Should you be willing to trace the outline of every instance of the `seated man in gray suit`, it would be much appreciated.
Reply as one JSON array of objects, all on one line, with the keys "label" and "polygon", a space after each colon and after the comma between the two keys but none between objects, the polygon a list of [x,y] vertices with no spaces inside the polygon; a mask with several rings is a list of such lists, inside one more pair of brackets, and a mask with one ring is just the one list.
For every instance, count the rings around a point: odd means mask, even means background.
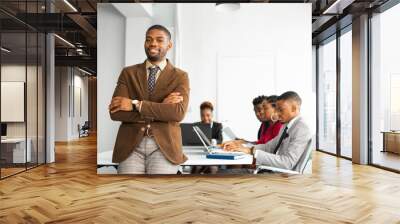
[{"label": "seated man in gray suit", "polygon": [[296,92],[288,91],[279,96],[277,102],[277,111],[280,121],[285,124],[285,125],[277,136],[266,144],[262,144],[256,145],[250,148],[246,147],[232,148],[227,147],[225,150],[232,151],[239,151],[254,155],[257,165],[263,165],[292,170],[293,169],[306,149],[308,142],[312,137],[309,128],[301,116],[300,118],[300,109],[302,100]]}]

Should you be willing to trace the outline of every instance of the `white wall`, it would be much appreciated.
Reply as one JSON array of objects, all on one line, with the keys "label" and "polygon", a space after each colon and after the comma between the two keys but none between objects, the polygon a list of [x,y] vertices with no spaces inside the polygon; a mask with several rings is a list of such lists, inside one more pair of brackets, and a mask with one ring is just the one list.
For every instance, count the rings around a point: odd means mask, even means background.
[{"label": "white wall", "polygon": [[[145,34],[146,31],[151,25],[158,24],[165,26],[171,32],[173,44],[175,43],[174,26],[175,4],[160,4],[144,3],[140,4],[120,3],[114,3],[113,6],[119,9],[124,8],[120,12],[122,13],[125,20],[125,28],[123,33],[125,40],[125,66],[141,63],[147,58],[144,50]],[[174,63],[175,46],[167,54],[168,59],[173,63]],[[152,14],[145,13],[145,10],[151,10]]]},{"label": "white wall", "polygon": [[98,152],[108,151],[112,151],[114,146],[116,136],[119,124],[118,122],[114,122],[110,119],[108,111],[108,106],[118,79],[120,72],[125,65],[125,18],[110,4],[97,4],[98,8],[97,23],[98,21],[97,40],[98,51],[97,66],[97,126],[97,146]]},{"label": "white wall", "polygon": [[73,95],[74,101],[74,107],[75,113],[73,113],[74,116],[72,120],[72,135],[74,138],[79,137],[79,133],[77,128],[78,124],[81,126],[86,122],[84,121],[88,121],[88,76],[86,76],[81,72],[75,68],[74,76],[74,80],[73,84],[75,88],[74,93],[73,91],[74,97]]},{"label": "white wall", "polygon": [[[189,73],[191,90],[189,110],[183,122],[199,121],[199,106],[205,99],[217,104],[217,87],[223,88],[223,83],[217,84],[218,76],[218,58],[244,56],[248,58],[260,55],[273,59],[266,64],[274,64],[273,73],[266,74],[273,82],[273,89],[261,88],[255,90],[251,85],[243,87],[238,83],[230,83],[226,79],[226,85],[235,85],[239,87],[236,92],[254,91],[264,95],[279,94],[289,90],[297,91],[303,99],[302,113],[309,123],[311,129],[315,133],[315,82],[312,75],[311,63],[311,4],[242,4],[239,11],[224,13],[216,13],[215,4],[153,4],[151,8],[152,13],[136,12],[145,4],[114,4],[114,8],[107,4],[98,4],[98,126],[98,152],[112,151],[119,123],[110,120],[107,109],[119,74],[123,66],[144,62],[145,57],[144,48],[145,30],[152,24],[158,23],[169,28],[173,35],[174,47],[168,56],[172,62],[177,61],[178,66]],[[242,119],[246,126],[233,128],[243,137],[250,136],[254,139],[259,124],[255,117],[250,99],[237,104],[247,109],[246,116],[250,116],[249,120],[243,119],[243,115],[232,112],[238,119]],[[216,115],[223,116],[216,105]],[[246,74],[240,74],[246,82]],[[137,7],[130,9],[126,7]],[[137,13],[126,13],[132,11]]]},{"label": "white wall", "polygon": [[78,124],[82,126],[86,120],[88,122],[88,77],[76,68],[70,67],[56,67],[55,70],[55,111],[55,141],[67,141],[79,138]]},{"label": "white wall", "polygon": [[126,18],[125,21],[126,30],[125,31],[125,36],[121,36],[125,39],[125,62],[124,66],[134,65],[142,62],[146,59],[146,55],[144,49],[145,33],[147,28],[151,25],[151,18],[140,17],[138,18]]},{"label": "white wall", "polygon": [[[178,11],[180,20],[179,33],[181,53],[181,67],[189,73],[191,88],[190,109],[185,118],[185,122],[199,121],[199,106],[205,99],[214,103],[218,102],[218,90],[226,85],[232,85],[237,87],[237,92],[245,92],[249,91],[266,95],[279,94],[289,90],[297,91],[304,101],[302,111],[313,132],[315,128],[315,91],[311,66],[311,54],[312,50],[311,37],[311,4],[241,4],[240,10],[231,12],[217,12],[213,4],[181,4]],[[217,84],[219,58],[226,56],[250,58],[255,55],[273,59],[274,72],[259,74],[262,76],[267,75],[269,80],[274,84],[274,88],[268,88],[270,83],[266,83],[264,88],[257,89],[257,79],[252,86],[243,86],[239,82],[232,83],[230,79]],[[229,116],[244,120],[241,127],[231,127],[236,131],[237,135],[254,139],[259,125],[255,117],[250,99],[246,102],[237,102],[238,106],[246,107],[248,111],[244,114],[233,110]],[[224,113],[218,113],[218,105],[216,105],[217,120],[224,120]],[[243,76],[243,81],[248,83],[247,74],[231,74]],[[271,62],[266,62],[264,66],[270,66]],[[243,63],[243,67],[249,66]],[[249,68],[249,72],[253,69]],[[247,119],[243,119],[245,115]]]},{"label": "white wall", "polygon": [[68,87],[70,83],[69,78],[69,72],[68,67],[55,67],[55,125],[55,141],[68,141],[69,137],[68,136],[69,129],[68,131],[69,103],[69,98],[68,91],[69,93]]},{"label": "white wall", "polygon": [[78,125],[82,126],[88,119],[88,76],[87,76],[76,68],[74,68],[74,73],[73,90],[71,98],[73,101],[71,104],[72,108],[71,131],[70,135],[74,138],[79,138]]}]

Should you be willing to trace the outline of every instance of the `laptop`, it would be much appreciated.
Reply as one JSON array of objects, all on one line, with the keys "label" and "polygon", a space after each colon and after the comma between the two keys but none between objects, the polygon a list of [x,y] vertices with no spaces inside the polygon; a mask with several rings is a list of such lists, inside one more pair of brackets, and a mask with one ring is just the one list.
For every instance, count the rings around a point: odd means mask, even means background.
[{"label": "laptop", "polygon": [[[224,127],[222,131],[225,135],[226,136],[230,139],[228,140],[237,140],[241,138],[238,138],[234,133],[230,127]],[[246,142],[243,144],[242,145],[246,147],[251,147],[255,145],[253,143],[246,140],[242,139],[243,140]]]},{"label": "laptop", "polygon": [[223,150],[224,149],[218,146],[212,146],[210,141],[198,126],[193,126],[193,129],[202,143],[204,147],[207,154],[223,154],[237,156],[245,155],[245,153],[241,152],[231,152]]},{"label": "laptop", "polygon": [[238,139],[238,138],[231,129],[230,127],[226,127],[225,128],[224,127],[222,131],[230,140],[234,140]]},{"label": "laptop", "polygon": [[1,123],[1,140],[6,140],[7,138],[7,124],[3,123]]},{"label": "laptop", "polygon": [[[197,136],[193,128],[194,125],[196,125],[192,123],[182,123],[181,125],[180,123],[182,138],[182,142],[183,146],[203,146],[202,142],[200,140]],[[209,124],[196,124],[200,128],[205,135],[207,139],[211,139],[212,135],[212,133],[211,128]]]}]

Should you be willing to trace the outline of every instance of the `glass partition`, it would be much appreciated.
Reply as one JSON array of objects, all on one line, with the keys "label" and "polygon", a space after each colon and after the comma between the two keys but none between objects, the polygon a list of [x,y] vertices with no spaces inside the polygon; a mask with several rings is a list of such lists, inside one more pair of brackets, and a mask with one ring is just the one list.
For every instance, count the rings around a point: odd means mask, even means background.
[{"label": "glass partition", "polygon": [[[45,47],[45,35],[39,31],[17,19],[20,16],[25,16],[24,12],[33,13],[39,13],[43,12],[44,1],[2,1],[0,5],[5,11],[0,11],[0,38],[1,52],[0,63],[1,71],[0,76],[1,104],[0,108],[1,114],[1,136],[2,134],[0,149],[0,179],[12,175],[27,170],[45,162],[45,60],[46,56]],[[14,13],[7,13],[7,10],[13,10]]]}]

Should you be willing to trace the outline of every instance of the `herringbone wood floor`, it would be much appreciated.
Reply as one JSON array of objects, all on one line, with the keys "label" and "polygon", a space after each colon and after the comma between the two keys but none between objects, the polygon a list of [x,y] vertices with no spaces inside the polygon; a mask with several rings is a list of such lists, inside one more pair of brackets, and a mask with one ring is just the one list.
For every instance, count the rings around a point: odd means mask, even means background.
[{"label": "herringbone wood floor", "polygon": [[96,175],[96,142],[94,136],[66,144],[57,144],[56,163],[40,167],[7,179],[0,181],[0,223],[222,223],[375,223],[400,223],[400,175],[367,166],[352,165],[350,161],[340,159],[318,152],[314,153],[313,174],[309,176],[287,176],[281,175],[208,177],[202,176],[164,177],[100,176]]}]

